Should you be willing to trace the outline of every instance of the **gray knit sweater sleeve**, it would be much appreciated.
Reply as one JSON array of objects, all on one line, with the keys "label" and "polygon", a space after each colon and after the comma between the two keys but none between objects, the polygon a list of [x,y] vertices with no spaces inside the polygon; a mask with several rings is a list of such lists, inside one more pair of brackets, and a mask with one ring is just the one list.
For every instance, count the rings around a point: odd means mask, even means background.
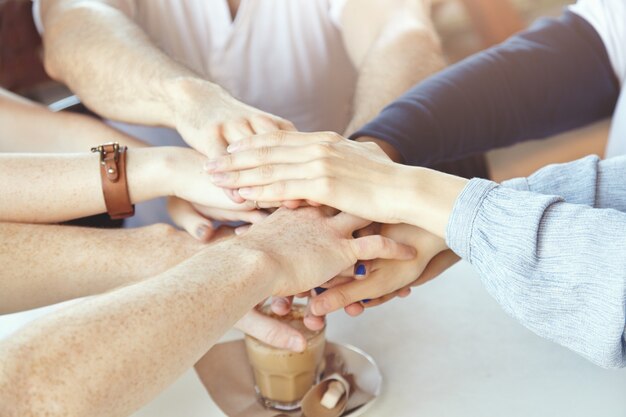
[{"label": "gray knit sweater sleeve", "polygon": [[582,204],[598,208],[612,208],[626,213],[626,157],[618,157],[602,161],[598,156],[592,155],[570,163],[549,165],[527,178],[518,178],[504,182],[503,186],[509,188],[525,191],[530,191],[541,194],[561,196],[567,203]]},{"label": "gray knit sweater sleeve", "polygon": [[487,289],[506,311],[537,334],[569,348],[603,367],[626,367],[625,337],[626,313],[626,213],[622,212],[626,207],[626,156],[601,162],[592,156],[569,164],[548,167],[527,179],[508,183],[514,189],[481,179],[471,180],[456,201],[447,229],[447,242],[450,248],[477,268]]}]

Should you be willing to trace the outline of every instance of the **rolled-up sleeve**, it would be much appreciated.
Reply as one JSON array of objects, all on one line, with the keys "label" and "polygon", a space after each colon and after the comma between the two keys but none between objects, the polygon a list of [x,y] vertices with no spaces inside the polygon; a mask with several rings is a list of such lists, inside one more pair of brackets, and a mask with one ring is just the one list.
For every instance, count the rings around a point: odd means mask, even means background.
[{"label": "rolled-up sleeve", "polygon": [[[507,312],[537,334],[567,347],[603,367],[622,367],[626,365],[624,330],[626,323],[626,213],[610,208],[595,208],[589,205],[568,203],[562,197],[509,188],[484,180],[471,180],[456,201],[447,229],[447,244],[458,254],[476,267],[487,290]],[[608,201],[614,187],[603,195],[606,200],[599,203],[605,207],[615,205]],[[609,161],[604,165],[613,169],[618,161]],[[576,178],[581,179],[587,172],[579,171]],[[524,183],[518,180],[515,186],[523,189]],[[603,174],[595,175],[601,185]],[[595,163],[596,168],[604,168],[603,163]],[[589,163],[590,159],[578,163]]]}]

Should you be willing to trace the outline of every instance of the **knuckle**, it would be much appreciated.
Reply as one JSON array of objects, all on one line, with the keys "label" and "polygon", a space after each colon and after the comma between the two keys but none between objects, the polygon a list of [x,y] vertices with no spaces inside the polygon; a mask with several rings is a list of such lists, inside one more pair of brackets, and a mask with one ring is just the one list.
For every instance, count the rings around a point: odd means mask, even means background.
[{"label": "knuckle", "polygon": [[335,143],[340,141],[344,138],[341,135],[335,132],[326,132],[326,136],[331,142],[335,142]]},{"label": "knuckle", "polygon": [[261,161],[265,161],[269,159],[269,158],[272,153],[272,148],[267,146],[264,146],[259,148],[255,151],[257,159]]},{"label": "knuckle", "polygon": [[270,179],[273,177],[274,173],[274,167],[271,165],[265,165],[261,167],[260,168],[260,176],[264,179]]},{"label": "knuckle", "polygon": [[316,157],[321,158],[327,157],[331,155],[331,149],[332,151],[331,143],[327,142],[320,142],[315,145],[315,149],[314,151]]}]

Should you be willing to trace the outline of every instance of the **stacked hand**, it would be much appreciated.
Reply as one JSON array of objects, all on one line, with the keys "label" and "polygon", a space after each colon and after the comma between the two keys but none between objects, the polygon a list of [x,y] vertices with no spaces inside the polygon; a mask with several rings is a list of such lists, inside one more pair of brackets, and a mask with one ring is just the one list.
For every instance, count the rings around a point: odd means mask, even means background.
[{"label": "stacked hand", "polygon": [[[178,101],[174,111],[175,127],[188,144],[206,157],[213,158],[226,154],[226,147],[244,138],[280,130],[292,131],[296,128],[288,121],[245,104],[235,99],[220,87],[198,80],[186,80],[179,83]],[[174,222],[202,241],[209,241],[214,230],[212,220],[225,221],[242,221],[253,224],[266,216],[262,211],[254,210],[242,216],[241,210],[225,210],[220,207],[192,204],[186,199],[171,198],[168,204],[168,209]],[[233,190],[227,190],[226,194],[234,203],[242,203],[246,201]]]},{"label": "stacked hand", "polygon": [[307,200],[332,207],[365,218],[383,223],[399,223],[397,194],[412,186],[410,179],[401,175],[405,167],[393,163],[375,143],[356,143],[333,133],[317,133],[275,132],[244,139],[228,147],[230,154],[209,161],[207,168],[215,185],[235,189],[245,199],[268,203],[295,200]]}]

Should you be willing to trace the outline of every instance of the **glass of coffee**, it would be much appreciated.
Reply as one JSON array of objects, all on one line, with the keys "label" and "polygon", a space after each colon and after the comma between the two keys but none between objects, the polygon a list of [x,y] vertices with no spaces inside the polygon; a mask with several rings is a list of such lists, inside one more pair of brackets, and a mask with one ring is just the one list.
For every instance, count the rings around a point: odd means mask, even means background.
[{"label": "glass of coffee", "polygon": [[294,304],[291,312],[285,316],[279,316],[271,312],[270,306],[266,305],[261,309],[262,313],[288,324],[302,333],[307,340],[307,346],[305,350],[299,353],[270,346],[249,335],[245,335],[245,343],[248,357],[253,371],[257,395],[265,407],[285,411],[299,409],[301,400],[310,388],[319,381],[322,370],[322,362],[325,345],[325,328],[319,331],[311,331],[304,326],[303,320],[305,312],[305,305]]}]

